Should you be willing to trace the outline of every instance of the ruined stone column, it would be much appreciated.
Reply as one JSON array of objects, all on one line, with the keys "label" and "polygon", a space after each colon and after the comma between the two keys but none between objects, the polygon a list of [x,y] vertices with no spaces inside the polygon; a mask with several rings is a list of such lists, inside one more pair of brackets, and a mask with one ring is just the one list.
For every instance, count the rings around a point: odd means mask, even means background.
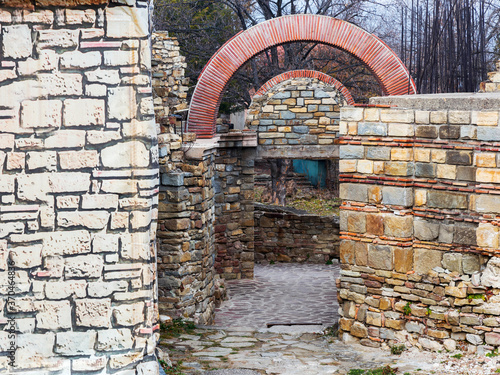
[{"label": "ruined stone column", "polygon": [[155,245],[158,181],[158,157],[150,75],[151,57],[149,35],[150,30],[148,1],[101,1],[71,1],[27,1],[5,2],[17,8],[0,7],[0,202],[0,372],[8,374],[68,374],[72,373],[127,374],[157,374],[159,369],[154,352],[157,339],[155,283]]}]

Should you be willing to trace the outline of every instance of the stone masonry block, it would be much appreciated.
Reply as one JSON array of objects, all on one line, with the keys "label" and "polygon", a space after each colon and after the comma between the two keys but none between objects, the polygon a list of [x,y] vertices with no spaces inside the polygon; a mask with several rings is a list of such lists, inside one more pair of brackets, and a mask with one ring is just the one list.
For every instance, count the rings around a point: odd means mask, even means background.
[{"label": "stone masonry block", "polygon": [[427,241],[433,241],[437,239],[439,235],[439,230],[440,226],[439,223],[434,223],[427,220],[417,219],[414,222],[414,233],[416,238],[420,240]]},{"label": "stone masonry block", "polygon": [[367,214],[366,217],[366,231],[367,233],[375,235],[380,236],[384,234],[384,219],[383,215],[377,214]]},{"label": "stone masonry block", "polygon": [[385,162],[384,166],[385,172],[387,175],[392,176],[409,176],[413,174],[414,167],[413,163],[407,162],[401,162],[397,161],[393,162],[389,162]]},{"label": "stone masonry block", "polygon": [[96,339],[96,331],[76,332],[70,331],[68,332],[58,332],[56,335],[56,343],[54,351],[61,355],[69,356],[86,355],[90,355],[94,353],[94,347]]},{"label": "stone masonry block", "polygon": [[83,53],[79,51],[64,52],[60,57],[61,69],[83,69],[100,66],[102,58],[100,52],[96,51]]},{"label": "stone masonry block", "polygon": [[102,330],[98,331],[97,341],[96,346],[96,350],[101,351],[111,351],[124,350],[131,349],[134,341],[130,329],[123,328],[121,329],[114,329]]},{"label": "stone masonry block", "polygon": [[364,156],[364,148],[363,146],[355,145],[341,145],[339,150],[341,159],[362,159]]},{"label": "stone masonry block", "polygon": [[57,153],[54,151],[44,151],[40,152],[28,152],[26,156],[27,156],[26,160],[27,170],[32,171],[39,169],[50,171],[55,171],[57,168]]},{"label": "stone masonry block", "polygon": [[135,89],[131,86],[125,86],[127,87],[108,88],[108,100],[107,109],[109,118],[113,120],[130,120],[136,116],[137,109],[137,105],[136,94]]},{"label": "stone masonry block", "polygon": [[348,121],[361,121],[363,118],[363,108],[355,107],[342,107],[340,115],[341,116],[341,120]]},{"label": "stone masonry block", "polygon": [[39,73],[37,76],[45,94],[46,95],[61,96],[78,95],[82,95],[83,91],[82,78],[81,74],[77,74],[47,73]]},{"label": "stone masonry block", "polygon": [[79,30],[75,29],[74,30],[66,29],[49,29],[45,30],[39,30],[37,49],[39,51],[50,48],[72,48],[77,47],[79,38]]},{"label": "stone masonry block", "polygon": [[401,137],[413,137],[414,135],[415,130],[414,129],[414,125],[410,124],[390,123],[389,126],[388,131],[388,135],[391,136],[396,137],[394,136]]},{"label": "stone masonry block", "polygon": [[139,60],[139,53],[135,50],[128,50],[124,51],[104,51],[104,64],[108,66],[121,66],[136,65]]},{"label": "stone masonry block", "polygon": [[119,84],[121,80],[120,81],[119,69],[114,70],[106,69],[107,70],[98,69],[87,72],[85,72],[85,76],[88,82],[95,83],[113,85]]},{"label": "stone masonry block", "polygon": [[459,274],[463,274],[462,261],[462,257],[464,256],[460,253],[445,253],[443,254],[442,263],[442,267],[451,271],[452,272],[458,272]]},{"label": "stone masonry block", "polygon": [[66,99],[64,102],[64,126],[68,127],[75,126],[104,125],[105,120],[105,101],[100,99]]},{"label": "stone masonry block", "polygon": [[117,324],[123,326],[133,326],[140,323],[144,322],[144,302],[137,302],[135,303],[115,306],[113,309],[113,316]]},{"label": "stone masonry block", "polygon": [[28,25],[16,25],[8,26],[4,25],[2,28],[3,32],[3,39],[2,48],[3,56],[8,58],[19,59],[25,58],[31,56],[32,52],[32,41],[31,30]]},{"label": "stone masonry block", "polygon": [[416,248],[414,251],[414,267],[416,272],[420,274],[426,274],[435,267],[441,267],[442,256],[442,252],[437,250],[432,250],[420,248]]},{"label": "stone masonry block", "polygon": [[474,164],[478,167],[495,168],[496,166],[496,154],[494,153],[484,152],[482,153],[475,153],[474,158]]},{"label": "stone masonry block", "polygon": [[472,163],[472,152],[470,151],[457,151],[451,150],[446,152],[446,163],[454,165],[471,165]]},{"label": "stone masonry block", "polygon": [[41,266],[42,262],[41,252],[42,250],[42,245],[34,245],[30,246],[20,246],[10,249],[10,259],[14,262],[16,267],[21,268],[32,268],[37,266]]},{"label": "stone masonry block", "polygon": [[38,100],[32,101],[28,100],[22,102],[21,117],[21,126],[24,128],[48,128],[50,127],[57,128],[61,126],[62,116],[61,108],[63,103],[59,100]]},{"label": "stone masonry block", "polygon": [[456,178],[456,174],[457,168],[455,165],[443,164],[438,164],[436,170],[436,176],[437,178],[454,180]]},{"label": "stone masonry block", "polygon": [[447,111],[431,111],[430,114],[430,123],[435,124],[442,124],[447,123],[448,119],[447,118],[448,116]]},{"label": "stone masonry block", "polygon": [[431,178],[435,178],[436,176],[436,172],[437,168],[436,164],[432,163],[417,163],[419,162],[415,163],[415,176],[418,177]]},{"label": "stone masonry block", "polygon": [[437,127],[435,126],[428,126],[424,125],[422,126],[417,126],[415,132],[415,136],[421,138],[429,138],[434,139],[438,137]]},{"label": "stone masonry block", "polygon": [[102,229],[106,227],[109,221],[110,213],[105,211],[62,211],[57,214],[57,222],[58,226],[66,228],[76,227],[80,227],[82,226],[89,229]]},{"label": "stone masonry block", "polygon": [[491,248],[498,249],[499,245],[499,230],[498,226],[493,225],[490,223],[480,223],[476,230],[477,245],[481,247],[487,247]]},{"label": "stone masonry block", "polygon": [[359,124],[358,122],[358,135],[373,136],[386,136],[387,134],[387,124],[383,123],[360,122]]},{"label": "stone masonry block", "polygon": [[355,241],[342,240],[340,244],[340,258],[341,264],[354,264],[355,260]]},{"label": "stone masonry block", "polygon": [[439,127],[439,137],[442,139],[459,139],[460,137],[460,127],[458,126],[452,126],[447,125]]},{"label": "stone masonry block", "polygon": [[427,205],[430,207],[444,208],[453,209],[465,209],[468,207],[467,202],[467,194],[454,193],[450,192],[442,191],[429,190],[427,196]]},{"label": "stone masonry block", "polygon": [[358,202],[368,202],[368,185],[361,184],[357,184],[341,183],[340,186],[340,192],[339,196],[341,199],[357,201]]},{"label": "stone masonry block", "polygon": [[404,248],[394,247],[394,268],[396,272],[405,273],[409,272],[413,270],[413,257],[414,259],[413,249],[409,248]]},{"label": "stone masonry block", "polygon": [[59,157],[61,169],[68,170],[75,170],[89,168],[97,167],[99,163],[99,156],[97,150],[90,150],[86,151],[74,151],[60,152]]},{"label": "stone masonry block", "polygon": [[65,279],[80,278],[98,278],[101,276],[103,268],[103,258],[98,255],[90,254],[92,255],[83,255],[74,257],[70,257],[65,259],[64,273]]},{"label": "stone masonry block", "polygon": [[393,250],[391,246],[379,245],[368,245],[368,266],[375,269],[380,270],[393,270]]},{"label": "stone masonry block", "polygon": [[404,187],[382,186],[382,204],[405,206],[409,206],[413,205],[413,188],[409,187]]},{"label": "stone masonry block", "polygon": [[476,181],[481,182],[485,182],[500,183],[500,170],[491,168],[477,168],[476,171]]},{"label": "stone masonry block", "polygon": [[110,209],[118,207],[118,194],[87,194],[82,196],[82,209]]},{"label": "stone masonry block", "polygon": [[449,123],[452,124],[470,124],[470,112],[468,111],[451,111],[450,109],[449,114]]},{"label": "stone masonry block", "polygon": [[380,118],[382,122],[395,123],[413,123],[415,118],[413,110],[391,109],[381,109],[380,114]]},{"label": "stone masonry block", "polygon": [[62,329],[68,329],[72,327],[71,310],[70,302],[66,300],[67,301],[36,301],[34,302],[36,310],[38,311],[36,315],[36,327],[39,329],[53,330]]},{"label": "stone masonry block", "polygon": [[[138,8],[126,6],[118,6],[116,7],[111,7],[107,8],[105,13],[107,22],[106,27],[106,35],[110,38],[139,38],[147,36],[149,33],[148,17],[147,8]],[[130,24],[131,18],[135,21],[131,26]]]},{"label": "stone masonry block", "polygon": [[474,122],[474,117],[476,117],[476,122],[478,126],[496,126],[498,125],[499,115],[497,111],[493,112],[494,111],[480,111],[482,112],[477,112],[473,113],[473,124]]},{"label": "stone masonry block", "polygon": [[413,232],[413,216],[405,215],[407,216],[398,216],[391,214],[389,214],[384,216],[384,232],[386,236],[394,237],[399,238],[407,238],[412,236]]},{"label": "stone masonry block", "polygon": [[139,141],[130,141],[128,142],[124,142],[105,148],[101,151],[101,157],[103,166],[112,168],[135,167],[147,167],[150,162],[150,156],[145,144]]},{"label": "stone masonry block", "polygon": [[75,307],[76,325],[84,327],[109,327],[111,323],[111,299],[106,298],[104,299],[79,299],[75,300]]},{"label": "stone masonry block", "polygon": [[391,156],[391,148],[387,147],[367,147],[365,148],[366,152],[366,157],[367,159],[380,160],[390,160]]},{"label": "stone masonry block", "polygon": [[366,214],[361,212],[352,211],[348,211],[347,216],[347,221],[348,231],[351,232],[364,233],[366,230]]},{"label": "stone masonry block", "polygon": [[120,235],[116,234],[95,234],[92,243],[92,253],[100,253],[104,252],[109,253],[114,253],[118,252],[119,242]]},{"label": "stone masonry block", "polygon": [[[87,23],[88,24],[93,24],[96,20],[96,14],[95,10],[91,9],[80,10],[76,9],[65,9],[65,17],[66,23],[73,25],[76,24],[78,25]],[[102,0],[92,0],[92,3],[98,2],[102,2]]]},{"label": "stone masonry block", "polygon": [[[477,140],[484,141],[500,141],[500,128],[498,127],[478,127],[477,130]],[[471,139],[475,139],[473,138],[471,137]]]},{"label": "stone masonry block", "polygon": [[477,244],[476,237],[476,226],[455,225],[453,229],[453,242],[458,244],[475,246]]},{"label": "stone masonry block", "polygon": [[85,230],[78,230],[76,231],[69,231],[49,233],[44,237],[43,241],[42,256],[59,255],[65,255],[86,253],[90,253],[90,233]]},{"label": "stone masonry block", "polygon": [[391,149],[391,160],[404,161],[412,161],[413,159],[413,149],[411,148],[407,148],[397,147]]}]

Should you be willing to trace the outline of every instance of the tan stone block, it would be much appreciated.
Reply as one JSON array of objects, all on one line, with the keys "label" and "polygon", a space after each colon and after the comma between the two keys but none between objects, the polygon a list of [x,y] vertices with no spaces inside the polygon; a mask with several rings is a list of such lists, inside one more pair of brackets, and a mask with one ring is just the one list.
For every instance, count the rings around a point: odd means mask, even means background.
[{"label": "tan stone block", "polygon": [[348,211],[347,221],[348,231],[353,232],[362,233],[366,231],[366,214],[361,212]]},{"label": "tan stone block", "polygon": [[446,161],[446,151],[444,150],[439,150],[441,149],[436,150],[432,149],[434,150],[431,150],[431,158],[432,162],[439,163],[445,163]]},{"label": "tan stone block", "polygon": [[385,163],[382,161],[374,161],[374,173],[377,174],[383,174],[385,170]]},{"label": "tan stone block", "polygon": [[378,122],[380,119],[380,109],[378,108],[365,108],[364,116],[364,120],[370,122]]},{"label": "tan stone block", "polygon": [[108,328],[111,324],[111,299],[107,298],[103,299],[75,299],[75,309],[76,325],[83,327],[103,327]]},{"label": "tan stone block", "polygon": [[477,167],[496,167],[496,154],[494,153],[476,153],[474,156],[475,162],[474,162]]},{"label": "tan stone block", "polygon": [[73,280],[71,281],[65,281],[45,282],[45,294],[48,299],[62,300],[67,298],[73,296],[80,298],[86,297],[87,280]]},{"label": "tan stone block", "polygon": [[8,171],[9,170],[24,169],[25,165],[25,155],[27,154],[20,152],[12,152],[7,154],[7,163],[6,167]]},{"label": "tan stone block", "polygon": [[352,107],[346,106],[348,107],[342,107],[340,112],[340,116],[341,120],[350,121],[360,121],[363,119],[364,115],[364,109],[359,107]]},{"label": "tan stone block", "polygon": [[355,261],[356,265],[361,266],[366,266],[368,263],[368,246],[366,243],[360,242],[355,242],[354,247],[355,257]]},{"label": "tan stone block", "polygon": [[388,328],[390,328],[398,330],[403,330],[405,326],[405,320],[398,320],[388,319],[386,318],[385,322],[385,326]]},{"label": "tan stone block", "polygon": [[110,228],[113,229],[124,229],[128,228],[129,216],[128,212],[113,212],[111,216]]},{"label": "tan stone block", "polygon": [[421,189],[417,189],[416,191],[415,189],[415,205],[418,206],[422,206],[426,205],[427,197],[426,190]]},{"label": "tan stone block", "polygon": [[447,111],[431,111],[430,114],[430,122],[433,124],[446,124],[447,122]]},{"label": "tan stone block", "polygon": [[43,256],[58,255],[65,255],[85,253],[90,253],[90,235],[88,231],[82,230],[78,230],[76,231],[69,231],[49,233],[44,237],[42,253]]},{"label": "tan stone block", "polygon": [[37,266],[41,266],[42,262],[41,251],[42,253],[42,245],[32,245],[30,246],[20,246],[10,249],[10,258],[14,263],[16,268],[32,268]]},{"label": "tan stone block", "polygon": [[477,245],[483,247],[487,247],[497,249],[499,248],[499,230],[498,226],[493,225],[489,223],[480,223],[476,230]]},{"label": "tan stone block", "polygon": [[60,152],[59,157],[61,169],[73,170],[96,167],[99,163],[99,156],[96,150],[89,151],[74,151]]},{"label": "tan stone block", "polygon": [[57,222],[58,226],[67,228],[74,227],[78,227],[82,226],[89,229],[102,229],[106,227],[109,221],[110,216],[109,212],[103,211],[67,211],[57,213]]},{"label": "tan stone block", "polygon": [[413,110],[408,110],[402,109],[393,108],[389,109],[380,109],[380,117],[382,122],[395,123],[410,123],[414,122],[415,116]]},{"label": "tan stone block", "polygon": [[349,122],[347,126],[347,134],[350,135],[357,135],[357,127],[358,123],[354,122]]},{"label": "tan stone block", "polygon": [[414,150],[414,155],[415,161],[424,162],[430,162],[430,149],[415,148],[417,149]]},{"label": "tan stone block", "polygon": [[354,320],[353,319],[341,318],[339,320],[339,325],[341,330],[349,332],[354,322]]},{"label": "tan stone block", "polygon": [[393,161],[395,162],[385,162],[384,167],[385,172],[387,175],[394,176],[409,176],[412,172],[411,164],[407,162]]},{"label": "tan stone block", "polygon": [[436,176],[439,178],[448,179],[452,179],[453,181],[456,177],[456,166],[454,165],[442,164],[438,164],[437,167]]},{"label": "tan stone block", "polygon": [[322,145],[333,144],[334,142],[334,140],[332,139],[319,138],[318,140],[318,144]]},{"label": "tan stone block", "polygon": [[103,259],[100,255],[92,254],[66,258],[65,260],[64,273],[65,279],[80,278],[99,278],[102,273],[104,263]]},{"label": "tan stone block", "polygon": [[339,247],[340,254],[340,258],[341,264],[354,264],[355,260],[355,251],[354,247],[355,243],[354,241],[342,240],[340,244],[340,249]]},{"label": "tan stone block", "polygon": [[414,251],[414,269],[416,273],[422,274],[426,274],[435,267],[439,266],[440,268],[442,257],[442,252],[438,250],[432,250],[420,248],[416,248]]},{"label": "tan stone block", "polygon": [[66,23],[71,24],[95,23],[96,19],[96,14],[95,10],[91,9],[80,10],[74,9],[65,9],[65,16]]},{"label": "tan stone block", "polygon": [[[482,111],[480,112],[473,112],[473,116],[476,115],[476,119],[478,127],[479,126],[497,126],[499,117],[498,112],[488,111]],[[474,117],[473,119],[473,124],[474,122]]]},{"label": "tan stone block", "polygon": [[[43,91],[45,95],[63,96],[76,95],[82,95],[83,91],[82,78],[82,74],[75,74],[71,73],[66,74],[58,73],[38,73],[37,77],[41,85]],[[75,38],[78,40],[78,37]]]},{"label": "tan stone block", "polygon": [[383,297],[381,299],[380,297],[379,308],[382,310],[386,310],[391,309],[391,301],[389,298]]},{"label": "tan stone block", "polygon": [[22,102],[21,117],[21,127],[26,128],[46,128],[50,127],[57,128],[61,127],[61,116],[62,102],[59,100],[37,100],[33,101],[27,100]]},{"label": "tan stone block", "polygon": [[368,266],[377,270],[384,270],[389,271],[393,270],[394,265],[393,260],[393,249],[391,246],[383,245],[368,245],[368,257],[367,264]]},{"label": "tan stone block", "polygon": [[471,114],[469,111],[454,111],[450,110],[448,115],[450,124],[470,124],[470,120]]},{"label": "tan stone block", "polygon": [[407,216],[400,216],[389,214],[384,216],[384,232],[386,236],[394,237],[399,238],[406,238],[410,237],[413,233],[413,216],[405,215]]},{"label": "tan stone block", "polygon": [[103,125],[105,121],[105,101],[100,99],[66,99],[64,102],[64,126],[80,126],[99,125]]},{"label": "tan stone block", "polygon": [[395,267],[394,268],[397,272],[406,273],[413,270],[413,248],[394,248],[394,263]]},{"label": "tan stone block", "polygon": [[409,148],[403,148],[397,147],[391,149],[391,160],[405,161],[409,161],[413,159],[413,149]]},{"label": "tan stone block", "polygon": [[357,163],[357,170],[359,173],[372,174],[373,172],[373,161],[369,160],[359,160]]},{"label": "tan stone block", "polygon": [[424,111],[418,110],[416,111],[415,112],[415,123],[420,124],[429,124],[429,111]]},{"label": "tan stone block", "polygon": [[368,189],[368,202],[377,204],[381,203],[382,199],[382,190],[380,186],[370,186]]},{"label": "tan stone block", "polygon": [[389,123],[388,130],[388,136],[399,137],[413,137],[415,132],[413,124],[390,123]]},{"label": "tan stone block", "polygon": [[[148,12],[147,8],[138,8],[126,6],[107,7],[105,12],[106,18],[106,36],[112,38],[138,38],[147,36],[149,34],[148,21]],[[134,20],[131,25],[126,25],[130,20]]]},{"label": "tan stone block", "polygon": [[479,182],[487,182],[500,183],[500,170],[496,169],[484,168],[477,168],[476,173],[476,181]]},{"label": "tan stone block", "polygon": [[340,121],[339,124],[339,134],[342,135],[346,135],[348,131],[348,123],[345,121]]},{"label": "tan stone block", "polygon": [[384,234],[384,219],[383,215],[379,214],[367,214],[366,221],[366,229],[367,233],[372,234],[379,236]]}]

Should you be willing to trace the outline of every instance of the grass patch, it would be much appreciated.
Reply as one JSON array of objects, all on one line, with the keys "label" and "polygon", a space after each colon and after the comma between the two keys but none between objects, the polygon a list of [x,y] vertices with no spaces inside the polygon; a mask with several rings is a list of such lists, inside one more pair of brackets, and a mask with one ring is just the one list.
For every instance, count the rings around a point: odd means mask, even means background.
[{"label": "grass patch", "polygon": [[392,368],[388,365],[383,367],[375,369],[353,369],[349,370],[348,375],[393,375],[397,374],[397,368]]},{"label": "grass patch", "polygon": [[400,355],[406,350],[406,346],[403,344],[399,345],[395,345],[391,347],[391,354],[396,355]]},{"label": "grass patch", "polygon": [[178,337],[183,334],[194,334],[194,331],[196,328],[195,324],[191,321],[188,321],[181,318],[177,318],[172,321],[172,324],[168,325],[161,323],[160,326],[161,334],[163,338],[169,338]]},{"label": "grass patch", "polygon": [[177,364],[170,366],[164,361],[163,360],[159,360],[159,362],[163,369],[167,375],[186,375],[182,372],[181,367],[182,361],[179,361]]},{"label": "grass patch", "polygon": [[450,356],[453,358],[460,359],[464,356],[463,355],[462,353],[458,353],[457,354]]}]

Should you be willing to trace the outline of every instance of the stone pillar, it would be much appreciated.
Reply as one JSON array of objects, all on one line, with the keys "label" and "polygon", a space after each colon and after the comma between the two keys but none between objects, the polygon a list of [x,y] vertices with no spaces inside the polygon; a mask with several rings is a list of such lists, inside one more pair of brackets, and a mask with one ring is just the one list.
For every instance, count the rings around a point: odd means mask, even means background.
[{"label": "stone pillar", "polygon": [[[102,374],[157,374],[159,370],[155,355],[155,347],[158,335],[155,283],[155,244],[158,182],[158,154],[150,74],[149,1],[117,2],[106,7],[107,1],[92,1],[93,5],[86,1],[15,1],[24,8],[0,8],[1,39],[0,88],[0,329],[0,372],[8,374],[61,374],[98,372]],[[79,8],[62,8],[66,4]]]}]

